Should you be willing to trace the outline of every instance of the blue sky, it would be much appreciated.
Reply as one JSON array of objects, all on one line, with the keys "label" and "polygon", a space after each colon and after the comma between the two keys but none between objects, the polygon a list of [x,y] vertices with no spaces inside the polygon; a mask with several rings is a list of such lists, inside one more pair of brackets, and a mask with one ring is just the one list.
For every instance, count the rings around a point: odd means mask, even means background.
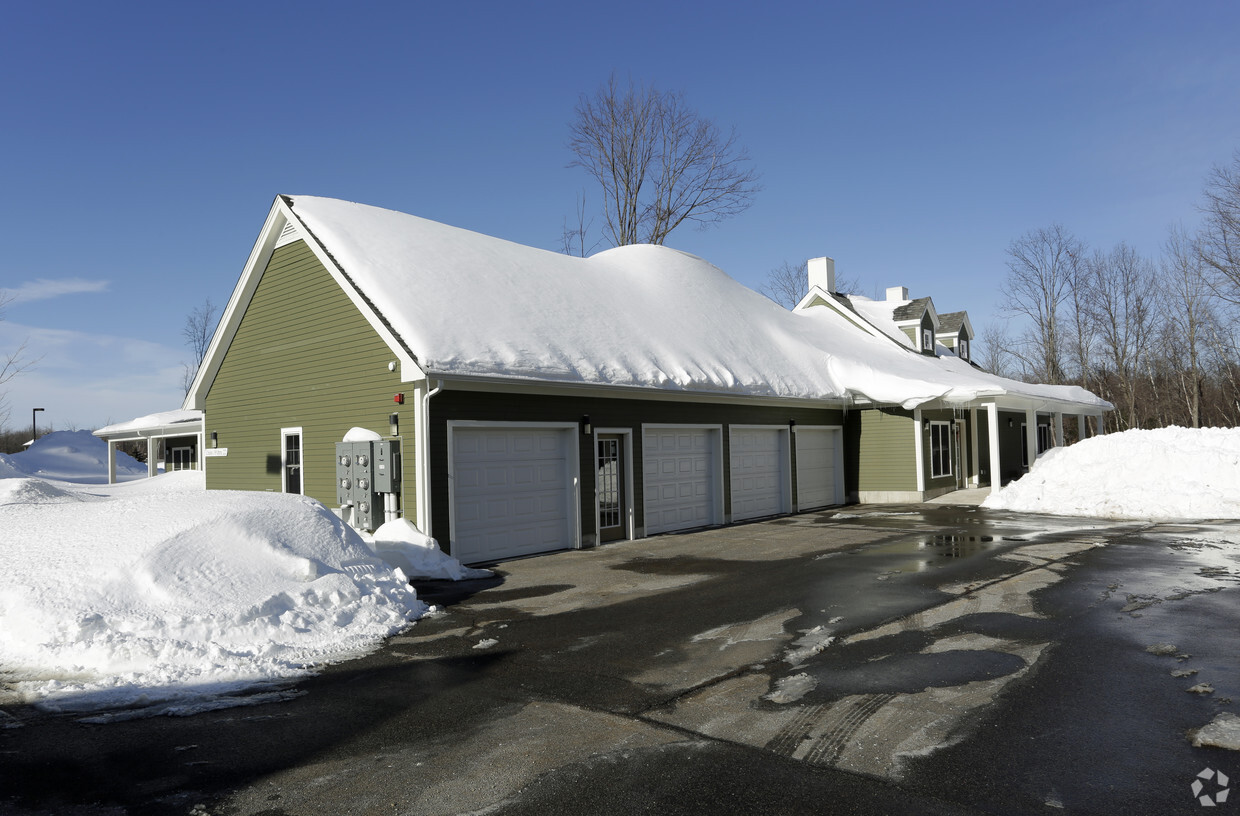
[{"label": "blue sky", "polygon": [[968,310],[976,328],[994,319],[1007,245],[1024,232],[1058,221],[1095,247],[1125,241],[1154,256],[1173,221],[1195,226],[1203,177],[1240,147],[1240,5],[1233,2],[1078,2],[1061,2],[704,3],[210,3],[7,3],[0,35],[1,288],[17,295],[0,324],[0,352],[27,339],[40,364],[8,385],[9,426],[28,423],[32,406],[55,428],[89,428],[180,405],[185,316],[206,299],[225,305],[274,197],[280,193],[331,196],[382,206],[552,250],[587,178],[568,164],[567,126],[579,94],[595,90],[612,73],[683,93],[702,114],[738,131],[764,185],[751,210],[713,230],[674,232],[667,244],[702,256],[754,288],[778,264],[831,254],[842,277],[860,278],[862,295],[896,284],[933,298],[939,311]]}]

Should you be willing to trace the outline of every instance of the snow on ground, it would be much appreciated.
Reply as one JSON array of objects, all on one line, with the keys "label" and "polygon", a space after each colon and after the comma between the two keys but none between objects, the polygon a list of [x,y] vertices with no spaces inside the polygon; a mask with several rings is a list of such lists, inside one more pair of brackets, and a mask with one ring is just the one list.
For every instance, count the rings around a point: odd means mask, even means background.
[{"label": "snow on ground", "polygon": [[[0,703],[29,702],[47,710],[110,711],[102,719],[159,713],[186,713],[264,700],[319,665],[363,654],[428,611],[400,569],[378,557],[364,539],[313,498],[274,493],[205,490],[201,472],[183,471],[111,486],[34,478],[20,473],[0,480],[0,647]],[[28,453],[8,457],[0,464],[65,473],[94,455],[77,444],[78,434],[50,434]],[[408,524],[393,549],[417,547],[413,564],[437,577],[477,577],[461,566]],[[98,471],[76,474],[91,480]],[[105,443],[86,434],[96,447]]]},{"label": "snow on ground", "polygon": [[1224,519],[1240,518],[1240,429],[1189,429],[1173,427],[1155,430],[1134,430],[1090,438],[1064,448],[1054,449],[1039,458],[1029,473],[985,500],[982,507],[1037,513],[1117,519],[1163,520]]},{"label": "snow on ground", "polygon": [[[58,431],[40,436],[28,450],[12,454],[0,454],[0,479],[27,476],[89,484],[107,484],[106,443],[88,431]],[[147,466],[118,450],[116,475],[118,482],[145,477],[147,473]]]}]

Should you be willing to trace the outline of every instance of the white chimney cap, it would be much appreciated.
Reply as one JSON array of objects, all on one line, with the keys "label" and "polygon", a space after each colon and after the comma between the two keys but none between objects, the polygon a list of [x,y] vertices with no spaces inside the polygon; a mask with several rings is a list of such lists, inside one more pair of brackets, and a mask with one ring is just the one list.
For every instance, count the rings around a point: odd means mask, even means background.
[{"label": "white chimney cap", "polygon": [[908,301],[909,299],[907,287],[899,286],[886,288],[886,301]]}]

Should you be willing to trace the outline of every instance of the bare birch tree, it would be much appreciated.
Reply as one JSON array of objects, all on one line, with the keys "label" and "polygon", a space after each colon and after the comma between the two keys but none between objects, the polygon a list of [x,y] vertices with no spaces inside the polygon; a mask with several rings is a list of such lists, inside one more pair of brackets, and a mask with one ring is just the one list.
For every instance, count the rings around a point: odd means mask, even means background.
[{"label": "bare birch tree", "polygon": [[1031,363],[1034,376],[1049,384],[1063,384],[1066,380],[1063,360],[1066,340],[1063,322],[1073,287],[1077,285],[1085,245],[1058,223],[1049,227],[1033,230],[1012,242],[1007,251],[1009,273],[1001,289],[1001,309],[1010,316],[1025,315],[1031,322],[1031,328],[1014,344],[1019,348],[1017,354]]},{"label": "bare birch tree", "polygon": [[1170,230],[1164,251],[1161,288],[1167,294],[1164,303],[1164,322],[1167,328],[1167,336],[1163,346],[1168,355],[1181,357],[1180,374],[1181,388],[1192,427],[1201,427],[1202,371],[1202,356],[1206,327],[1213,321],[1211,290],[1206,279],[1206,269],[1198,243],[1178,225]]},{"label": "bare birch tree", "polygon": [[575,157],[569,166],[582,167],[597,183],[602,193],[605,230],[614,246],[641,243],[662,244],[672,231],[687,222],[704,228],[745,211],[760,188],[746,150],[738,144],[735,131],[724,133],[716,124],[690,108],[681,92],[661,92],[652,85],[622,87],[614,75],[592,96],[580,96],[570,128],[569,147]]},{"label": "bare birch tree", "polygon": [[1151,263],[1122,242],[1107,254],[1097,250],[1086,265],[1087,307],[1098,335],[1101,353],[1110,363],[1118,392],[1123,401],[1125,428],[1141,427],[1141,420],[1137,408],[1137,381],[1146,371],[1147,356],[1155,329],[1156,306],[1154,301],[1155,283]]},{"label": "bare birch tree", "polygon": [[184,364],[182,375],[182,387],[187,396],[208,348],[216,325],[217,309],[208,297],[201,306],[195,307],[187,317],[182,334],[193,355],[193,364]]},{"label": "bare birch tree", "polygon": [[1207,176],[1204,192],[1205,202],[1202,208],[1205,218],[1200,238],[1199,253],[1202,260],[1213,272],[1213,282],[1218,295],[1233,304],[1240,305],[1240,151],[1237,151],[1230,165],[1216,165]]}]

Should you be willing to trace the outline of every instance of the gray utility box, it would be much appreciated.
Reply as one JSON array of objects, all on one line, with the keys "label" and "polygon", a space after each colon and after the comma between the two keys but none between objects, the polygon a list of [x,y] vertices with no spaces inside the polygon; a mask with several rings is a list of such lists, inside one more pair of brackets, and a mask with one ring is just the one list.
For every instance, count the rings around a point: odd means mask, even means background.
[{"label": "gray utility box", "polygon": [[340,507],[351,511],[353,526],[371,532],[384,522],[384,494],[399,492],[400,485],[399,442],[394,440],[336,443],[336,468],[337,502]]}]

